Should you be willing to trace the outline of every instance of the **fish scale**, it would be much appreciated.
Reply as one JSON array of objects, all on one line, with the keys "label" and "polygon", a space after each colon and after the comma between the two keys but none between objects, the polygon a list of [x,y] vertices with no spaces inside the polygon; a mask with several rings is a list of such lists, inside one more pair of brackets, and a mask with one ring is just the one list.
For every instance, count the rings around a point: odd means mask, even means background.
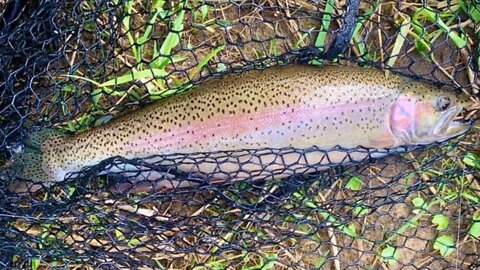
[{"label": "fish scale", "polygon": [[46,136],[40,146],[41,158],[36,157],[35,163],[41,162],[26,169],[23,174],[26,178],[61,181],[69,172],[77,171],[86,166],[94,165],[107,158],[119,155],[129,159],[178,153],[190,153],[224,151],[230,150],[292,147],[301,149],[314,146],[324,149],[330,149],[337,145],[347,148],[362,146],[380,149],[398,146],[409,142],[405,141],[408,132],[399,131],[400,139],[392,130],[392,122],[405,123],[404,119],[391,113],[403,107],[397,104],[400,96],[405,96],[401,104],[408,104],[412,98],[419,101],[427,100],[428,104],[433,104],[429,99],[440,93],[451,96],[452,102],[455,97],[432,86],[391,74],[387,77],[379,70],[355,67],[337,66],[318,67],[302,65],[273,67],[260,71],[249,71],[208,80],[191,91],[158,101],[132,113],[121,116],[102,126],[74,136]]}]

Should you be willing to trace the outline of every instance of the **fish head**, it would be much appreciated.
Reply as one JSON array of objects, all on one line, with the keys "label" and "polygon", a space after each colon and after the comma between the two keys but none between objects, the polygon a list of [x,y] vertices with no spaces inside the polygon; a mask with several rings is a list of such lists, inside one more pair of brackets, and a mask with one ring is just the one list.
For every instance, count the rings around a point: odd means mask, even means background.
[{"label": "fish head", "polygon": [[455,120],[470,101],[465,95],[457,95],[454,91],[446,89],[442,89],[421,83],[411,83],[411,81],[394,102],[390,116],[390,125],[391,131],[399,145],[404,144],[427,144],[435,142],[441,142],[460,135],[466,132],[471,127],[468,122],[461,120]]}]

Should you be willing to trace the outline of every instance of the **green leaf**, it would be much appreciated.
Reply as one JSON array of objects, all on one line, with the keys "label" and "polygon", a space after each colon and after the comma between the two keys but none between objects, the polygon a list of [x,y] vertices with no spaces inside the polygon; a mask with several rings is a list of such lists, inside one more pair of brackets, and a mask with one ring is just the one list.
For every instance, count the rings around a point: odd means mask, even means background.
[{"label": "green leaf", "polygon": [[380,255],[381,255],[383,261],[385,261],[390,265],[397,263],[399,254],[396,252],[396,248],[395,248],[391,246],[387,245],[382,251]]},{"label": "green leaf", "polygon": [[475,238],[480,238],[480,219],[475,221],[474,222],[470,228],[469,229],[468,233]]},{"label": "green leaf", "polygon": [[101,223],[99,218],[95,215],[93,214],[91,214],[87,216],[88,220],[92,223],[96,225],[100,224]]},{"label": "green leaf", "polygon": [[75,89],[73,85],[71,84],[67,84],[61,89],[65,92],[73,92],[74,88]]},{"label": "green leaf", "polygon": [[467,190],[464,191],[460,193],[461,197],[462,197],[476,204],[479,204],[480,202],[480,198],[477,197],[477,196],[470,194],[471,193]]},{"label": "green leaf", "polygon": [[479,23],[480,21],[480,3],[472,3],[469,7],[468,14],[471,19],[476,23]]},{"label": "green leaf", "polygon": [[428,39],[428,34],[418,21],[411,21],[410,27],[411,26],[412,31],[408,33],[414,37],[415,48],[416,46],[417,51],[423,54],[425,54],[431,51],[430,43],[431,43]]},{"label": "green leaf", "polygon": [[209,8],[209,6],[205,4],[200,7],[200,11],[202,16],[202,22],[204,21],[208,14]]},{"label": "green leaf", "polygon": [[350,189],[351,190],[356,191],[360,190],[363,183],[361,179],[357,177],[353,176],[355,177],[351,177],[346,184],[346,188]]},{"label": "green leaf", "polygon": [[123,233],[121,233],[123,232],[117,229],[115,229],[115,236],[117,239],[117,240],[121,241],[125,239],[125,237]]},{"label": "green leaf", "polygon": [[418,197],[416,199],[415,197],[412,201],[413,205],[417,207],[423,207],[425,205],[425,201],[422,198]]},{"label": "green leaf", "polygon": [[163,57],[169,59],[166,57],[171,55],[171,53],[172,49],[178,45],[180,40],[180,33],[175,32],[171,32],[167,34],[167,36],[162,44],[161,48],[160,49],[160,53],[162,56]]},{"label": "green leaf", "polygon": [[314,209],[318,208],[316,204],[312,202],[306,202],[305,205],[310,208],[313,209]]},{"label": "green leaf", "polygon": [[177,56],[175,55],[171,57],[172,63],[176,63],[181,62],[187,59],[187,57],[181,56]]},{"label": "green leaf", "polygon": [[267,262],[265,263],[261,269],[262,270],[266,270],[273,269],[275,265],[275,261],[277,260],[277,255],[272,253],[273,254],[269,254],[267,258]]},{"label": "green leaf", "polygon": [[426,204],[424,200],[422,198],[418,197],[412,200],[412,202],[416,209],[415,208],[412,212],[416,214],[417,214],[422,210],[427,210],[426,208]]},{"label": "green leaf", "polygon": [[208,264],[209,268],[209,269],[216,270],[223,270],[225,269],[225,265],[221,262],[220,261],[216,262],[213,262]]},{"label": "green leaf", "polygon": [[455,244],[453,238],[447,235],[445,235],[438,237],[435,241],[434,246],[433,244],[434,249],[439,251],[441,255],[445,257],[446,256],[450,255],[455,249]]},{"label": "green leaf", "polygon": [[468,233],[475,238],[480,238],[480,210],[473,216],[471,228],[470,226]]},{"label": "green leaf", "polygon": [[327,258],[329,251],[324,251],[326,252],[321,252],[321,253],[320,257],[319,255],[316,261],[315,262],[315,268],[318,269],[319,269],[326,263],[327,259]]},{"label": "green leaf", "polygon": [[356,233],[356,226],[354,224],[350,224],[346,226],[340,226],[340,229],[347,235],[351,237],[357,237],[358,235]]},{"label": "green leaf", "polygon": [[151,9],[152,11],[161,10],[162,10],[165,3],[165,0],[152,0]]},{"label": "green leaf", "polygon": [[467,153],[467,154],[462,160],[465,165],[472,167],[479,168],[480,170],[480,160],[475,154],[471,153]]},{"label": "green leaf", "polygon": [[355,215],[358,217],[364,216],[364,215],[368,214],[368,209],[365,208],[361,206],[355,206],[353,212],[354,210]]},{"label": "green leaf", "polygon": [[33,270],[37,270],[40,264],[40,260],[37,258],[32,258],[31,261],[31,269]]},{"label": "green leaf", "polygon": [[313,231],[312,230],[311,226],[310,226],[306,224],[301,224],[297,226],[297,230],[298,230],[307,234],[309,234]]},{"label": "green leaf", "polygon": [[138,239],[134,238],[133,238],[129,240],[127,244],[130,246],[132,246],[132,247],[137,245],[141,243],[140,242]]},{"label": "green leaf", "polygon": [[91,93],[92,97],[93,104],[96,106],[98,106],[98,103],[103,94],[103,90],[99,88],[100,89],[96,89]]},{"label": "green leaf", "polygon": [[425,38],[421,38],[416,40],[415,41],[415,46],[418,52],[425,53],[427,53],[431,51],[431,48],[429,42],[424,39]]},{"label": "green leaf", "polygon": [[76,130],[75,126],[74,126],[73,122],[68,122],[67,125],[67,130],[73,132],[77,131]]},{"label": "green leaf", "polygon": [[231,26],[231,22],[227,20],[223,19],[219,19],[215,21],[217,22],[217,24],[223,27],[227,28]]},{"label": "green leaf", "polygon": [[432,223],[437,225],[437,230],[441,230],[446,229],[449,223],[448,219],[445,215],[441,214],[437,214],[433,217],[432,222]]},{"label": "green leaf", "polygon": [[76,191],[76,187],[72,186],[68,186],[67,192],[67,196],[70,198],[74,193]]}]

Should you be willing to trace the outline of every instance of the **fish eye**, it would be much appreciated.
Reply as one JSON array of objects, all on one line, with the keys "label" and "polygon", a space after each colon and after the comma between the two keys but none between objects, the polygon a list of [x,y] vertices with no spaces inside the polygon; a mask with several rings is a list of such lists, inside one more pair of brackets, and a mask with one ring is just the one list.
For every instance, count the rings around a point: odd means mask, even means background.
[{"label": "fish eye", "polygon": [[434,108],[438,111],[443,111],[449,108],[451,104],[451,101],[449,97],[445,96],[441,96],[436,99],[434,103]]}]

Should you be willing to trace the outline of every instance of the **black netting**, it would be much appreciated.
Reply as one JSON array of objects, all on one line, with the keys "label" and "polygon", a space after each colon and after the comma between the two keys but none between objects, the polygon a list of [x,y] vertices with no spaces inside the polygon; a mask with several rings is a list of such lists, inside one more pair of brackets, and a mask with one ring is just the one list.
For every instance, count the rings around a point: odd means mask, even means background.
[{"label": "black netting", "polygon": [[[38,1],[0,0],[0,226],[0,266],[11,269],[89,268],[112,269],[473,269],[480,266],[479,244],[480,230],[480,154],[478,129],[480,45],[480,3],[476,1],[379,1],[227,0],[223,1],[97,0],[74,1],[48,0]],[[60,183],[47,183],[22,178],[23,192],[14,192],[10,186],[18,184],[25,141],[33,132],[46,128],[53,128],[66,133],[88,132],[89,128],[102,125],[121,114],[135,114],[135,109],[179,92],[188,91],[209,78],[277,65],[300,64],[320,65],[330,64],[372,66],[428,83],[461,91],[471,99],[472,106],[462,114],[472,125],[466,134],[452,140],[425,145],[384,150],[365,148],[348,149],[337,147],[327,150],[315,147],[306,149],[282,148],[241,149],[190,154],[174,153],[135,159],[114,156],[69,175]],[[202,173],[201,166],[208,166],[212,173]],[[225,166],[237,166],[234,172]]]}]

